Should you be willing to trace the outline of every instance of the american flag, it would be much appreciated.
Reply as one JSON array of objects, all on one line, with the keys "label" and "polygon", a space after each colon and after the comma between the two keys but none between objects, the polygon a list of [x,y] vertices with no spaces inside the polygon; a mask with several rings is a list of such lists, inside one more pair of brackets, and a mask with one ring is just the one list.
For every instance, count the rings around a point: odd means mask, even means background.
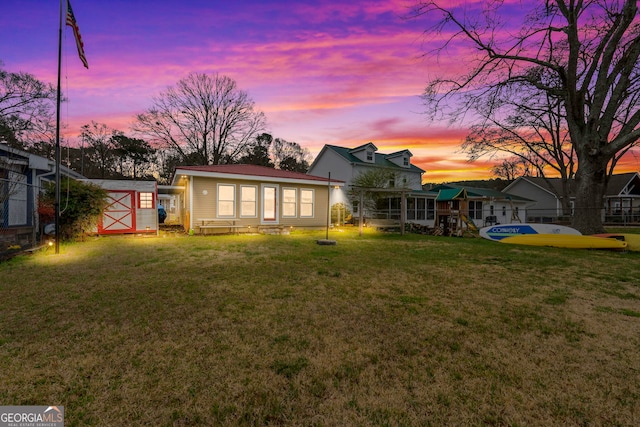
[{"label": "american flag", "polygon": [[81,60],[85,68],[89,69],[87,60],[84,51],[84,47],[81,35],[80,34],[79,28],[75,19],[70,2],[68,0],[67,2],[66,25],[70,26],[73,30],[74,35],[80,60]]}]

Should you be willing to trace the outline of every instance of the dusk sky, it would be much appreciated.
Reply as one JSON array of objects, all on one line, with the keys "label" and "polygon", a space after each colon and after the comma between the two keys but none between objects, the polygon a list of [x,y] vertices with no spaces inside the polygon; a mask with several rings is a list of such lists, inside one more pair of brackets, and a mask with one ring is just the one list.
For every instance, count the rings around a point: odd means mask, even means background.
[{"label": "dusk sky", "polygon": [[[468,163],[458,147],[467,132],[463,123],[454,128],[447,123],[430,122],[426,119],[420,96],[430,77],[441,74],[450,67],[465,67],[464,57],[423,58],[422,54],[443,41],[424,39],[423,32],[429,25],[425,18],[410,20],[406,17],[413,2],[405,0],[366,1],[198,0],[171,1],[161,0],[72,0],[73,9],[83,38],[89,69],[84,69],[78,57],[71,27],[65,27],[63,39],[63,90],[69,100],[61,110],[66,135],[73,141],[83,125],[95,121],[128,133],[135,115],[150,107],[152,98],[192,72],[224,74],[235,80],[240,89],[247,91],[267,119],[267,131],[275,137],[297,142],[315,157],[324,144],[353,147],[372,141],[384,154],[408,148],[414,155],[412,162],[426,170],[425,181],[491,178],[489,161]],[[7,71],[26,71],[43,81],[55,84],[56,72],[59,0],[4,0],[0,19],[0,59]],[[637,171],[640,167],[638,157],[634,157],[629,165]]]}]

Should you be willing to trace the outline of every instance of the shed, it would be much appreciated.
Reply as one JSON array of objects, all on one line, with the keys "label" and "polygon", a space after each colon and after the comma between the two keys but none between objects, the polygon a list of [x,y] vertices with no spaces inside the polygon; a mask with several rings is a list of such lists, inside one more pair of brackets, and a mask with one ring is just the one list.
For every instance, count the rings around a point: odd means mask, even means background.
[{"label": "shed", "polygon": [[159,229],[157,208],[158,194],[156,181],[113,180],[91,179],[85,181],[99,186],[108,191],[107,205],[99,222],[97,231],[99,235],[120,234],[157,233]]}]

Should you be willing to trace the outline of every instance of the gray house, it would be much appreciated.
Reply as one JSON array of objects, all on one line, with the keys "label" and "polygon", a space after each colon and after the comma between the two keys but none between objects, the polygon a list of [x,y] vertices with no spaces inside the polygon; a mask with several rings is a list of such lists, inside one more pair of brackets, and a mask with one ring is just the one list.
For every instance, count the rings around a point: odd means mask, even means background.
[{"label": "gray house", "polygon": [[[527,222],[551,222],[559,220],[564,216],[569,216],[573,213],[562,213],[562,182],[560,178],[525,177],[519,177],[502,191],[507,193],[536,201],[527,207]],[[627,223],[640,221],[640,174],[634,171],[633,173],[617,174],[610,177],[603,201],[603,221],[608,222],[614,222]],[[569,183],[569,204],[572,208],[575,191],[574,181]]]}]

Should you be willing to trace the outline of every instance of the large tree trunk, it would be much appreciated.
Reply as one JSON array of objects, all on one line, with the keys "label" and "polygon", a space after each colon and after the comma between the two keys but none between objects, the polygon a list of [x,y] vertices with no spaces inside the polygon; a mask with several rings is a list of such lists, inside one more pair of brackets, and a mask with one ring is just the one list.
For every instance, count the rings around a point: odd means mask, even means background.
[{"label": "large tree trunk", "polygon": [[604,196],[608,180],[607,177],[607,163],[603,159],[586,156],[579,160],[579,166],[576,175],[576,193],[574,214],[573,221],[573,227],[577,229],[584,234],[591,234],[602,233],[605,231],[602,223],[602,214],[604,206]]}]

